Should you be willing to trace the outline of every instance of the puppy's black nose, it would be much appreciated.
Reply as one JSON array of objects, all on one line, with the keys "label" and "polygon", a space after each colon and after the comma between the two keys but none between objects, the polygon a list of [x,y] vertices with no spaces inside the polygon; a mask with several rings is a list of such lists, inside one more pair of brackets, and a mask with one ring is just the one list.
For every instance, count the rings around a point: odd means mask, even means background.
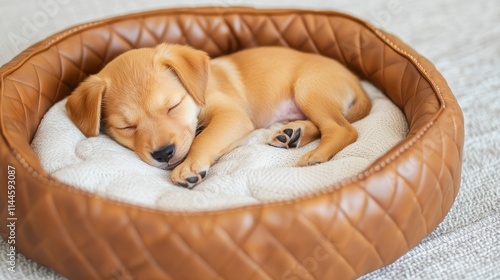
[{"label": "puppy's black nose", "polygon": [[151,154],[154,159],[159,162],[167,162],[174,156],[175,152],[175,146],[174,144],[170,144],[168,145],[163,147],[157,150],[152,153]]}]

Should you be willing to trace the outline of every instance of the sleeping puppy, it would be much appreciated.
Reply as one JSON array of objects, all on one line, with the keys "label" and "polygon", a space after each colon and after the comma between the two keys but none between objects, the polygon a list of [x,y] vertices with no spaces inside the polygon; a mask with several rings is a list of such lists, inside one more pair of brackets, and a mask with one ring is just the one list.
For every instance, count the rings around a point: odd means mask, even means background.
[{"label": "sleeping puppy", "polygon": [[[288,122],[269,139],[268,144],[283,148],[294,148],[303,146],[321,137],[319,146],[298,160],[297,166],[308,166],[328,161],[339,151],[357,139],[357,130],[349,123],[367,116],[372,104],[363,89],[358,78],[339,63],[329,58],[278,47],[261,47],[242,51],[210,60],[206,53],[187,46],[163,44],[156,47],[131,50],[119,56],[108,64],[97,74],[89,77],[69,96],[66,106],[69,117],[87,137],[97,136],[101,129],[118,142],[138,154],[140,158],[151,165],[165,169],[172,169],[171,179],[176,185],[192,188],[206,176],[210,166],[220,157],[237,146],[239,142],[255,129],[267,127],[276,122]],[[196,136],[198,128],[204,129]]]}]

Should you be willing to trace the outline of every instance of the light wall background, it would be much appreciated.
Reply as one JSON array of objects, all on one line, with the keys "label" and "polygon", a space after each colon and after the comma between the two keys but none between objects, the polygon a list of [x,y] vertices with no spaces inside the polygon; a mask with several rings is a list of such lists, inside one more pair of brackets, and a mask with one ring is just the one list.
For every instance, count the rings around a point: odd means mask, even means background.
[{"label": "light wall background", "polygon": [[173,7],[220,6],[250,6],[260,8],[294,8],[317,9],[333,9],[353,14],[369,21],[389,31],[397,34],[404,39],[411,39],[412,37],[409,30],[402,29],[398,23],[402,21],[411,21],[417,33],[420,21],[433,19],[425,18],[417,12],[423,7],[420,1],[410,0],[377,0],[373,1],[351,0],[309,0],[305,1],[291,0],[201,0],[154,0],[148,1],[114,0],[26,0],[20,1],[0,0],[0,66],[11,59],[17,54],[31,45],[57,32],[75,25],[108,17],[149,10]]}]

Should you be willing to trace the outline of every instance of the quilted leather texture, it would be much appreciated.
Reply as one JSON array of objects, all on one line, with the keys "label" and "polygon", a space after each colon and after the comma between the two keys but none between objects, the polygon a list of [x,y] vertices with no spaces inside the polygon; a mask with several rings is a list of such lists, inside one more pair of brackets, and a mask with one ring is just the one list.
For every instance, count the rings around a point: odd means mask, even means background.
[{"label": "quilted leather texture", "polygon": [[[291,10],[257,10],[242,8],[201,8],[166,10],[130,15],[77,26],[55,35],[33,46],[1,68],[0,122],[1,126],[0,150],[1,172],[0,220],[7,221],[7,164],[16,167],[16,248],[20,253],[72,279],[209,279],[352,279],[392,262],[418,243],[440,223],[450,208],[459,190],[463,139],[463,119],[461,111],[446,82],[432,64],[398,39],[360,20],[340,13]],[[55,103],[69,94],[84,77],[97,71],[120,53],[135,48],[153,46],[164,41],[191,45],[215,56],[260,45],[280,45],[333,57],[380,88],[404,111],[410,126],[410,135],[361,174],[319,193],[293,200],[211,212],[187,213],[160,211],[117,202],[81,191],[50,178],[41,168],[38,159],[29,145],[44,113]],[[1,226],[0,232],[4,239],[8,236],[7,227]]]}]

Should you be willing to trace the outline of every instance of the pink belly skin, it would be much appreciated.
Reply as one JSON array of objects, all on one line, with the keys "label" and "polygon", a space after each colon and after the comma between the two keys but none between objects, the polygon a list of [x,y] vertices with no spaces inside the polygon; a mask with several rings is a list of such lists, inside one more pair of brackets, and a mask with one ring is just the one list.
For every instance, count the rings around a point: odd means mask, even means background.
[{"label": "pink belly skin", "polygon": [[268,120],[263,127],[268,127],[273,124],[279,122],[283,122],[287,123],[291,121],[303,120],[307,118],[297,105],[293,99],[289,99],[282,102],[273,112],[271,116]]}]

